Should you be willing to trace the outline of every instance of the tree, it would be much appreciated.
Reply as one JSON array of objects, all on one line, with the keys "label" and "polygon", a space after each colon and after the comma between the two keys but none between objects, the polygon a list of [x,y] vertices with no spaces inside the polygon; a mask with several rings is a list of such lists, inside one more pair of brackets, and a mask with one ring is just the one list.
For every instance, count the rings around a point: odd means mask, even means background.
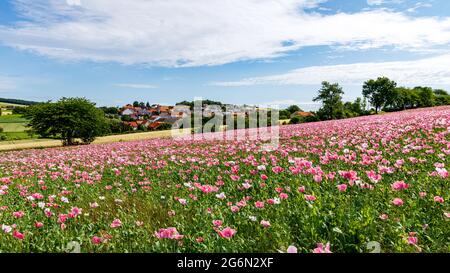
[{"label": "tree", "polygon": [[342,96],[344,92],[338,83],[331,84],[326,81],[322,82],[322,88],[317,92],[319,92],[318,96],[313,99],[313,101],[321,101],[323,105],[319,112],[318,111],[319,116],[324,116],[324,119],[335,119],[343,117],[343,107]]},{"label": "tree", "polygon": [[292,105],[290,106],[286,109],[286,110],[290,112],[292,114],[299,111],[302,111],[300,107],[296,105]]},{"label": "tree", "polygon": [[430,87],[424,87],[418,86],[420,87],[415,87],[414,90],[418,93],[419,97],[419,107],[431,107],[434,105],[435,95],[435,94],[432,88]]},{"label": "tree", "polygon": [[142,124],[141,124],[139,125],[138,126],[138,130],[141,131],[145,132],[148,131],[148,127],[147,127]]},{"label": "tree", "polygon": [[294,116],[291,120],[290,118],[289,124],[298,124],[302,122],[301,117],[297,116]]},{"label": "tree", "polygon": [[435,99],[435,105],[450,105],[450,96],[447,91],[440,89],[436,89],[435,91],[434,89]]},{"label": "tree", "polygon": [[148,108],[152,107],[151,106],[149,102],[146,102],[146,107]]},{"label": "tree", "polygon": [[135,120],[128,115],[123,115],[120,117],[122,121],[127,122],[133,121]]},{"label": "tree", "polygon": [[346,102],[344,105],[344,112],[346,117],[355,117],[364,114],[364,111],[363,102],[361,98],[357,98],[354,102]]},{"label": "tree", "polygon": [[133,107],[139,107],[139,102],[138,101],[134,101],[133,103]]},{"label": "tree", "polygon": [[279,113],[279,119],[283,120],[284,119],[290,119],[291,114],[290,111],[289,111],[285,109],[284,110],[280,110]]},{"label": "tree", "polygon": [[91,143],[98,136],[108,133],[109,127],[104,116],[104,112],[94,106],[96,105],[84,98],[63,98],[55,103],[50,102],[37,104],[30,107],[24,116],[30,120],[29,124],[36,133],[44,137],[52,136],[62,138],[64,145],[71,145],[76,144],[74,139],[79,138],[84,143]]},{"label": "tree", "polygon": [[397,84],[386,77],[380,77],[374,81],[373,79],[369,80],[364,83],[362,92],[365,98],[368,98],[369,102],[375,107],[376,114],[384,105],[391,103],[395,97],[396,88]]},{"label": "tree", "polygon": [[116,107],[102,107],[98,108],[100,109],[106,114],[113,115],[117,115],[119,113],[119,109]]},{"label": "tree", "polygon": [[14,107],[12,110],[12,114],[24,115],[26,113],[27,109],[27,107]]},{"label": "tree", "polygon": [[447,95],[449,95],[447,91],[442,89],[435,89],[434,91],[435,95],[449,96]]},{"label": "tree", "polygon": [[111,133],[116,134],[122,133],[123,131],[123,122],[119,119],[107,119],[108,124],[110,128]]}]

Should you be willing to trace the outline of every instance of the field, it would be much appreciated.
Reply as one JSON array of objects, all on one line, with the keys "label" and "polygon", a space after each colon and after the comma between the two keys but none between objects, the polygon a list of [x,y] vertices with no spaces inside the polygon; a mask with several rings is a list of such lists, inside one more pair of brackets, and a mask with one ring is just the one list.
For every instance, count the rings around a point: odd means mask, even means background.
[{"label": "field", "polygon": [[16,107],[26,107],[28,106],[16,104],[1,102],[0,103],[0,107],[5,107],[9,106]]},{"label": "field", "polygon": [[31,139],[30,135],[26,132],[27,128],[26,127],[27,121],[19,115],[7,114],[9,115],[4,115],[0,116],[0,127],[3,128],[3,132],[0,135],[5,137],[6,138],[1,140],[6,141],[19,140],[26,139]]},{"label": "field", "polygon": [[274,150],[260,150],[264,140],[191,140],[179,141],[167,138],[63,148],[4,152],[0,158],[0,226],[0,251],[5,252],[226,252],[384,252],[450,252],[449,160],[450,150],[450,107],[439,107],[335,121],[284,126],[280,126],[280,146]]}]

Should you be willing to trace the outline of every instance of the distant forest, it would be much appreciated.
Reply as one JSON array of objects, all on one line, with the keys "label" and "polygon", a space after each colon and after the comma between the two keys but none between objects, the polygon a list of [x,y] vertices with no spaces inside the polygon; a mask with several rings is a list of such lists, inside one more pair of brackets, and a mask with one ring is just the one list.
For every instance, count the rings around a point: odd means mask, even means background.
[{"label": "distant forest", "polygon": [[22,105],[31,105],[38,104],[39,102],[23,100],[18,99],[14,99],[0,98],[0,102],[4,103],[8,103]]}]

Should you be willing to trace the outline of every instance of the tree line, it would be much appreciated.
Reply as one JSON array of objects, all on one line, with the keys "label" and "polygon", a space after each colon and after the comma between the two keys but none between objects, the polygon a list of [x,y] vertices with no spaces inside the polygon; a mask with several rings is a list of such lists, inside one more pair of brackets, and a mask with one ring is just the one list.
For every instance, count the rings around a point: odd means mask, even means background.
[{"label": "tree line", "polygon": [[[440,89],[434,89],[430,87],[417,86],[413,88],[403,87],[398,87],[396,82],[386,77],[380,77],[376,79],[371,79],[363,83],[362,92],[363,98],[358,98],[352,102],[344,102],[343,99],[344,92],[342,87],[338,83],[322,82],[321,88],[313,101],[322,103],[322,107],[317,112],[313,112],[315,116],[306,118],[296,117],[292,118],[290,122],[294,124],[304,122],[340,119],[372,114],[376,114],[380,111],[392,112],[423,107],[429,107],[445,105],[450,105],[450,96],[447,91]],[[291,106],[284,111],[292,113],[299,110],[298,106]]]}]

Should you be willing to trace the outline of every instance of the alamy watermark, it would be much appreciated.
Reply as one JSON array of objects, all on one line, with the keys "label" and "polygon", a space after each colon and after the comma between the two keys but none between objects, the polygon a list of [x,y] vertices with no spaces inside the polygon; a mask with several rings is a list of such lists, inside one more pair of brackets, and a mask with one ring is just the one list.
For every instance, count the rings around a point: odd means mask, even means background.
[{"label": "alamy watermark", "polygon": [[263,149],[268,150],[276,149],[279,144],[279,105],[249,106],[223,105],[211,105],[203,104],[202,98],[195,98],[193,106],[179,105],[175,106],[171,115],[179,119],[172,125],[172,137],[176,140],[184,141],[189,140],[210,140],[233,141],[259,141],[264,144]]}]

